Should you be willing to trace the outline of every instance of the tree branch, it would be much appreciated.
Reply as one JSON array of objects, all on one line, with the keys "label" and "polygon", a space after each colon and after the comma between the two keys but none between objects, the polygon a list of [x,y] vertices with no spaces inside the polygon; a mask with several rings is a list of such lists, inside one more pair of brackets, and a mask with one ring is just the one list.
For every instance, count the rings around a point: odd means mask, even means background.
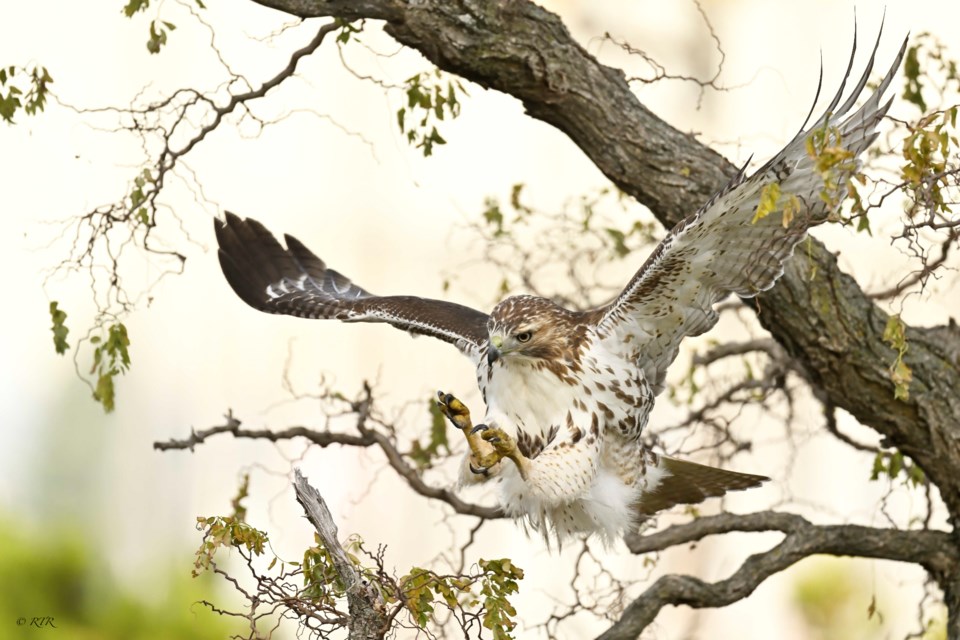
[{"label": "tree branch", "polygon": [[353,640],[377,640],[384,636],[389,627],[389,620],[383,599],[378,590],[362,580],[337,538],[338,530],[324,499],[317,490],[310,485],[297,468],[293,484],[297,499],[305,511],[309,520],[313,524],[332,560],[335,569],[345,587],[350,614],[348,639]]},{"label": "tree branch", "polygon": [[766,579],[810,555],[823,554],[876,558],[915,563],[924,567],[939,581],[947,580],[960,570],[960,550],[953,544],[951,534],[942,531],[881,529],[856,525],[814,525],[799,515],[769,511],[745,515],[728,513],[698,519],[651,534],[628,536],[625,542],[633,553],[646,553],[700,540],[707,536],[736,531],[746,532],[779,531],[787,534],[783,541],[768,551],[750,556],[731,577],[714,583],[708,583],[691,576],[664,575],[628,606],[619,620],[597,640],[634,639],[649,625],[665,605],[685,605],[695,608],[722,607],[748,596]]},{"label": "tree branch", "polygon": [[[507,517],[500,508],[483,506],[464,501],[448,489],[431,486],[425,482],[415,468],[408,464],[392,440],[382,433],[364,426],[365,416],[361,411],[358,418],[359,435],[348,434],[297,426],[275,431],[267,429],[258,430],[241,429],[241,421],[233,416],[232,411],[227,411],[225,424],[197,431],[192,429],[189,438],[154,442],[154,449],[162,451],[173,450],[194,450],[195,446],[218,434],[227,433],[238,439],[257,439],[277,442],[299,438],[304,438],[321,447],[336,445],[351,446],[364,448],[376,445],[383,451],[389,464],[399,476],[403,478],[411,489],[422,496],[446,503],[457,513],[485,519],[498,519]],[[352,405],[362,407],[362,401]]]}]

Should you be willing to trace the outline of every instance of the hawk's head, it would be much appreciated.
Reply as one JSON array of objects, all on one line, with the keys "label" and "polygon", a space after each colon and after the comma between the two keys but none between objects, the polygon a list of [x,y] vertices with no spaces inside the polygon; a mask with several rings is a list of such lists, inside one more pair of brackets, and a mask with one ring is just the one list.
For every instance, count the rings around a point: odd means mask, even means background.
[{"label": "hawk's head", "polygon": [[490,366],[499,361],[505,366],[510,362],[523,362],[536,365],[564,364],[571,365],[577,358],[585,332],[585,326],[578,313],[568,310],[545,298],[527,295],[507,297],[493,309],[488,322],[489,341],[486,360]]}]

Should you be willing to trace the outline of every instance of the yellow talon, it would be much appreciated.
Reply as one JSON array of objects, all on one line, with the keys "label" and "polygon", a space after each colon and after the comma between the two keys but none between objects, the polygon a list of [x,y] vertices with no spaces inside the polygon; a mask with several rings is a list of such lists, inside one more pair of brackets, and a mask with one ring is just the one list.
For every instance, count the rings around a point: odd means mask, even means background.
[{"label": "yellow talon", "polygon": [[475,473],[486,475],[486,472],[497,464],[501,458],[493,445],[485,441],[477,432],[471,421],[469,409],[458,399],[454,395],[438,390],[437,399],[438,407],[442,414],[457,428],[465,435],[470,451],[470,458],[469,463]]},{"label": "yellow talon", "polygon": [[479,425],[472,430],[470,435],[481,439],[487,446],[492,448],[493,452],[484,463],[492,460],[499,461],[506,457],[515,463],[522,478],[527,479],[529,460],[520,452],[515,439],[499,428],[485,425]]}]

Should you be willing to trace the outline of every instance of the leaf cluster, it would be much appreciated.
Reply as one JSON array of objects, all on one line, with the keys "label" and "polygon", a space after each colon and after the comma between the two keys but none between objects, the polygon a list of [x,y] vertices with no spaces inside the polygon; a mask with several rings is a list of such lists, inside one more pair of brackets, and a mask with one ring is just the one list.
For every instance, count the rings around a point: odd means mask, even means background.
[{"label": "leaf cluster", "polygon": [[458,117],[462,108],[457,94],[467,94],[463,84],[457,78],[449,78],[438,69],[428,72],[423,72],[413,75],[404,82],[404,90],[406,97],[405,105],[398,110],[396,116],[401,133],[405,133],[408,143],[422,150],[424,157],[432,156],[434,145],[443,145],[447,142],[437,131],[437,122]]},{"label": "leaf cluster", "polygon": [[876,481],[882,476],[887,476],[891,481],[897,479],[902,473],[904,485],[909,484],[914,487],[921,486],[925,481],[925,475],[922,469],[907,458],[899,451],[878,451],[874,459],[870,479]]},{"label": "leaf cluster", "polygon": [[[925,90],[936,89],[942,93],[952,88],[960,92],[960,76],[956,61],[948,56],[947,47],[929,32],[922,32],[913,38],[914,44],[908,48],[903,65],[905,84],[901,97],[919,108],[924,113],[928,111],[929,106],[925,94]],[[940,83],[933,80],[933,76],[940,76]]]},{"label": "leaf cluster", "polygon": [[262,555],[268,540],[268,535],[233,516],[197,517],[197,529],[204,532],[203,541],[195,555],[194,569],[191,574],[195,577],[210,568],[218,550],[224,546],[228,547],[241,548],[255,555]]},{"label": "leaf cluster", "polygon": [[841,180],[855,173],[858,167],[854,152],[843,145],[841,132],[838,127],[826,123],[812,130],[805,143],[806,152],[813,162],[815,171],[819,174],[823,182],[823,188],[820,193],[821,200],[826,204],[829,211],[835,212],[848,192],[840,187]]},{"label": "leaf cluster", "polygon": [[69,344],[66,339],[69,331],[65,324],[67,316],[66,312],[58,308],[58,301],[51,301],[49,305],[49,310],[53,324],[51,328],[53,335],[54,346],[56,353],[62,355],[69,349]]},{"label": "leaf cluster", "polygon": [[763,187],[760,194],[759,202],[750,224],[755,224],[772,213],[780,211],[782,216],[781,220],[783,228],[788,228],[794,218],[803,210],[803,205],[798,196],[794,194],[784,194],[778,182],[771,182]]},{"label": "leaf cluster", "polygon": [[[479,560],[479,573],[464,575],[440,575],[430,570],[416,567],[399,581],[403,602],[417,626],[425,630],[434,616],[437,605],[442,605],[452,611],[462,611],[480,607],[480,621],[483,627],[491,631],[495,640],[506,640],[513,637],[511,633],[516,625],[516,611],[508,598],[519,591],[518,581],[523,578],[523,571],[508,559]],[[479,586],[479,593],[474,592],[474,586]]]},{"label": "leaf cluster", "polygon": [[[46,67],[35,65],[28,70],[12,66],[0,69],[0,118],[10,124],[14,123],[13,118],[21,108],[26,115],[30,116],[44,110],[50,90],[48,86],[54,82]],[[21,84],[25,82],[27,86],[25,91]]]},{"label": "leaf cluster", "polygon": [[955,186],[955,180],[951,175],[951,163],[956,163],[960,150],[956,129],[958,107],[954,106],[943,111],[936,111],[921,118],[917,123],[907,123],[909,135],[904,139],[901,152],[904,162],[901,168],[901,174],[907,194],[911,203],[906,214],[912,218],[922,211],[932,211],[937,218],[952,212],[946,193],[947,189]]},{"label": "leaf cluster", "polygon": [[[430,633],[443,626],[443,619],[438,617],[441,610],[450,611],[465,634],[470,627],[487,628],[495,640],[509,640],[516,625],[516,610],[509,598],[518,592],[524,572],[509,559],[480,560],[470,572],[446,575],[415,566],[404,576],[396,578],[384,569],[383,548],[376,554],[369,553],[358,536],[352,536],[341,544],[347,559],[354,567],[366,590],[374,593],[392,621],[400,613],[406,611],[410,624]],[[283,591],[276,603],[293,617],[315,617],[321,613],[326,614],[324,625],[347,626],[349,618],[343,603],[353,585],[346,585],[332,555],[319,534],[314,534],[315,544],[304,551],[302,562],[281,562],[275,555],[264,572],[256,571],[249,561],[253,556],[262,556],[268,544],[268,535],[233,516],[198,517],[196,526],[203,534],[203,540],[196,553],[193,571],[195,577],[211,568],[236,584],[235,579],[214,565],[215,556],[221,548],[236,548],[245,557],[258,584],[268,590],[257,599],[262,604],[267,604],[266,594]],[[302,574],[303,588],[293,587],[288,578]],[[246,479],[241,487],[240,497],[247,488]],[[276,578],[274,568],[279,562],[281,566]],[[365,566],[364,557],[373,561]]]},{"label": "leaf cluster", "polygon": [[[152,54],[158,54],[161,50],[163,46],[167,44],[168,34],[176,29],[176,25],[168,21],[157,19],[150,21],[149,30],[149,36],[146,45],[148,51]],[[146,12],[150,6],[151,0],[129,0],[122,10],[124,15],[128,18],[134,17],[137,13]],[[195,4],[201,9],[205,9],[206,7],[202,0],[194,0]]]},{"label": "leaf cluster", "polygon": [[95,400],[101,403],[107,413],[113,411],[115,407],[115,399],[114,380],[116,376],[125,373],[130,368],[130,361],[129,348],[130,342],[125,325],[119,321],[107,327],[106,336],[94,336],[90,338],[90,342],[94,347],[94,361],[89,373],[97,377],[93,395]]}]

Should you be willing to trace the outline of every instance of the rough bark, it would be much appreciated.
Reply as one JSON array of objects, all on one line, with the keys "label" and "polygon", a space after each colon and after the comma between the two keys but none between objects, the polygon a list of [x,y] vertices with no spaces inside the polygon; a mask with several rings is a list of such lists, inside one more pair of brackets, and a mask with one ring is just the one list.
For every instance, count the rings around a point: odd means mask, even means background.
[{"label": "rough bark", "polygon": [[336,571],[346,588],[350,618],[348,626],[348,640],[381,640],[389,628],[390,619],[386,612],[386,608],[378,590],[362,580],[356,568],[350,561],[338,538],[338,529],[323,498],[317,490],[309,484],[298,468],[295,472],[294,486],[298,502],[303,506],[309,520],[313,524],[331,557]]},{"label": "rough bark", "polygon": [[698,541],[708,536],[736,531],[743,532],[780,531],[787,536],[771,550],[752,555],[729,578],[710,584],[691,576],[669,575],[660,578],[628,606],[615,624],[597,640],[623,640],[635,638],[649,625],[665,605],[685,605],[695,608],[722,607],[747,597],[767,578],[814,554],[849,555],[914,563],[922,566],[941,584],[953,579],[960,570],[960,548],[953,544],[949,533],[937,531],[913,531],[850,525],[814,525],[799,515],[769,511],[744,515],[727,513],[701,518],[651,534],[627,536],[627,545],[633,553],[647,553]]},{"label": "rough bark", "polygon": [[[673,225],[709,198],[734,173],[734,167],[714,151],[659,119],[638,101],[621,71],[602,65],[576,42],[558,17],[528,1],[436,0],[403,1],[399,0],[254,0],[260,4],[303,17],[329,16],[384,19],[386,32],[402,44],[414,48],[440,68],[520,99],[530,115],[565,132],[611,181],[644,204],[667,226]],[[955,326],[907,329],[909,349],[904,359],[914,372],[908,401],[896,400],[888,369],[897,354],[881,340],[888,315],[866,295],[853,278],[839,270],[836,259],[815,239],[798,251],[778,285],[753,302],[763,326],[799,361],[829,403],[842,408],[883,435],[887,445],[897,447],[915,461],[939,491],[951,515],[953,544],[960,544],[960,329]],[[960,638],[960,588],[956,578],[941,580],[950,610],[951,638]]]}]

